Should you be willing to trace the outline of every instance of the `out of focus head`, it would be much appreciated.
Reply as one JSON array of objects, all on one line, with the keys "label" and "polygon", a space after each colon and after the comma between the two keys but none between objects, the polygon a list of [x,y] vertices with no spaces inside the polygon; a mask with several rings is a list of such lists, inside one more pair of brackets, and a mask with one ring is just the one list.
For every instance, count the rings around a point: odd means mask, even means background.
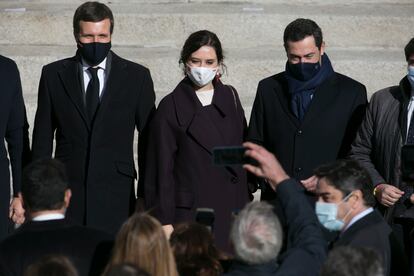
[{"label": "out of focus head", "polygon": [[79,276],[77,271],[71,262],[67,257],[59,255],[49,255],[42,258],[28,266],[25,271],[24,276]]},{"label": "out of focus head", "polygon": [[44,159],[35,161],[26,167],[23,172],[22,179],[22,184],[21,191],[25,208],[30,214],[46,211],[60,211],[64,212],[64,209],[68,207],[70,201],[71,193],[70,189],[68,188],[68,184],[65,167],[61,162],[56,159]]},{"label": "out of focus head", "polygon": [[359,248],[346,246],[333,249],[329,254],[322,268],[320,276],[329,276],[333,275],[338,276],[384,276],[383,265],[380,257],[377,252],[372,249],[366,248]]},{"label": "out of focus head", "polygon": [[135,266],[135,265],[125,263],[123,264],[118,264],[108,268],[108,271],[103,275],[106,276],[152,276],[145,271]]},{"label": "out of focus head", "polygon": [[108,267],[118,264],[127,262],[135,265],[146,271],[153,276],[177,275],[174,258],[168,241],[165,235],[161,225],[156,219],[145,213],[139,213],[132,216],[123,224],[116,238],[112,256]]},{"label": "out of focus head", "polygon": [[196,223],[184,223],[176,226],[170,238],[170,241],[177,265],[178,270],[180,275],[200,275],[200,274],[213,276],[214,275],[220,275],[221,271],[220,263],[218,259],[219,255],[218,251],[214,245],[212,236],[209,230],[203,225]]},{"label": "out of focus head", "polygon": [[231,240],[235,250],[235,254],[238,259],[248,264],[262,264],[276,260],[282,245],[282,230],[278,219],[273,210],[273,208],[270,204],[263,202],[251,202],[245,206],[245,207],[236,217],[231,230]]}]

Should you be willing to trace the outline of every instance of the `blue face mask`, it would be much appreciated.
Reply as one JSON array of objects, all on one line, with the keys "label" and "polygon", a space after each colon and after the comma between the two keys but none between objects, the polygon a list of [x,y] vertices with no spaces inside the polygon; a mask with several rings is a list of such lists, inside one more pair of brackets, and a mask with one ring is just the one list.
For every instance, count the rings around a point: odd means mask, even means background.
[{"label": "blue face mask", "polygon": [[413,90],[414,88],[414,66],[408,66],[408,72],[407,76]]},{"label": "blue face mask", "polygon": [[341,219],[337,218],[338,210],[338,206],[347,200],[348,200],[352,193],[351,193],[345,197],[339,204],[331,203],[320,202],[316,202],[315,211],[319,221],[326,229],[333,231],[338,231],[342,230],[345,224],[344,220],[346,216],[350,213],[350,209],[343,219]]}]

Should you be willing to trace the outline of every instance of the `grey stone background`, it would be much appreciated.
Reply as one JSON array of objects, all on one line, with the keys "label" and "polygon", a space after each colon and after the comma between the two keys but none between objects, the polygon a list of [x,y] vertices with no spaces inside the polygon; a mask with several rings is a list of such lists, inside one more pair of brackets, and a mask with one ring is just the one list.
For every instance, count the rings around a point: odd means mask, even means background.
[{"label": "grey stone background", "polygon": [[[223,82],[231,84],[238,90],[248,119],[254,98],[258,81],[270,75],[283,70],[286,60],[282,40],[283,30],[288,23],[298,17],[312,18],[322,27],[326,44],[326,51],[332,61],[335,70],[352,77],[366,85],[370,95],[378,89],[398,83],[407,70],[402,48],[414,34],[414,0],[349,0],[345,1],[333,0],[320,1],[302,0],[291,1],[285,0],[208,0],[107,0],[102,2],[107,4],[113,11],[115,19],[115,27],[113,37],[113,50],[124,57],[147,66],[151,71],[157,95],[157,104],[161,98],[172,90],[182,77],[182,72],[178,65],[179,53],[185,39],[191,32],[201,29],[207,29],[217,33],[222,42],[226,57],[227,73],[223,78]],[[0,53],[14,59],[19,66],[30,125],[32,126],[37,100],[37,88],[42,66],[50,62],[73,55],[76,49],[72,31],[72,17],[75,10],[83,1],[75,0],[0,0]]]}]

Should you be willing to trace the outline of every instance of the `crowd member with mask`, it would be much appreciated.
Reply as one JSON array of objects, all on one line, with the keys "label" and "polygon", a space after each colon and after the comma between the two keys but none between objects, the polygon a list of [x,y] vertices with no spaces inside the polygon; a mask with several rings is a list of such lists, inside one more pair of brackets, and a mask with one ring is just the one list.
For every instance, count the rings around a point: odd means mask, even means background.
[{"label": "crowd member with mask", "polygon": [[357,162],[350,160],[338,160],[336,162],[320,166],[314,171],[319,180],[317,186],[318,202],[316,202],[315,210],[320,223],[329,230],[334,231],[339,231],[338,235],[331,243],[331,247],[346,246],[364,247],[373,249],[380,255],[384,266],[385,275],[407,275],[407,267],[401,245],[396,238],[392,230],[383,218],[379,212],[373,209],[375,201],[372,191],[372,183],[368,174]]},{"label": "crowd member with mask", "polygon": [[[248,140],[264,146],[268,150],[275,154],[288,174],[292,177],[301,180],[307,191],[314,191],[317,181],[313,174],[313,170],[319,165],[333,161],[340,157],[344,157],[349,149],[364,114],[364,110],[367,100],[366,89],[362,84],[346,76],[335,72],[326,53],[321,29],[313,20],[300,18],[295,20],[288,25],[284,32],[284,45],[287,56],[286,67],[285,71],[269,77],[259,82],[258,88],[251,115],[249,126]],[[275,198],[275,192],[267,184],[262,186],[262,199],[271,200]]]},{"label": "crowd member with mask", "polygon": [[241,209],[249,201],[246,175],[241,166],[214,166],[212,159],[212,149],[217,146],[233,146],[242,144],[246,127],[244,112],[235,89],[221,82],[220,77],[223,66],[223,54],[220,41],[213,32],[202,30],[191,34],[186,40],[181,52],[180,62],[183,66],[185,77],[169,95],[162,99],[149,128],[144,190],[146,208],[153,211],[153,215],[160,220],[167,234],[171,233],[175,223],[195,220],[197,208],[212,208],[215,214],[213,233],[216,244],[222,250],[230,250],[228,241],[232,212]]},{"label": "crowd member with mask", "polygon": [[[112,11],[105,5],[98,2],[87,2],[78,7],[73,17],[73,30],[78,50],[75,56],[46,65],[43,69],[39,85],[38,102],[33,135],[33,158],[37,159],[52,156],[54,139],[56,139],[54,156],[65,164],[72,193],[72,203],[67,211],[67,218],[79,224],[90,226],[115,234],[134,209],[135,205],[134,181],[137,175],[134,163],[133,145],[135,128],[142,135],[149,117],[155,109],[154,103],[155,97],[152,80],[148,69],[118,56],[110,50],[114,21]],[[140,139],[140,144],[146,139]],[[143,158],[138,153],[139,159]],[[145,147],[140,145],[141,150]]]},{"label": "crowd member with mask", "polygon": [[[406,253],[411,256],[411,266],[414,262],[413,243],[410,233],[414,226],[414,210],[413,205],[414,199],[412,183],[413,179],[402,179],[401,162],[402,148],[408,149],[414,145],[414,126],[413,122],[414,108],[414,38],[412,38],[405,47],[405,56],[407,63],[408,74],[400,81],[399,85],[386,88],[374,93],[370,101],[365,118],[352,146],[351,157],[359,162],[368,172],[373,182],[374,188],[373,192],[378,202],[379,209],[385,215],[385,219],[391,224],[397,236],[404,245]],[[411,267],[411,275],[414,275],[414,269]]]}]

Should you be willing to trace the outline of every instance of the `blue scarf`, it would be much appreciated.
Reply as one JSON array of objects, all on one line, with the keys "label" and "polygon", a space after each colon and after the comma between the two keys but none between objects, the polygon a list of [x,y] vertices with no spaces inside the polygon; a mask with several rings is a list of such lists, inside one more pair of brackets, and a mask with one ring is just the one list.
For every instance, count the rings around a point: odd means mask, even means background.
[{"label": "blue scarf", "polygon": [[285,75],[288,82],[289,92],[291,95],[291,107],[292,111],[297,118],[302,122],[305,114],[309,106],[316,88],[328,78],[334,74],[332,66],[327,54],[321,56],[322,60],[320,69],[310,80],[304,81],[295,78],[291,71],[290,72],[288,61],[286,64]]}]

